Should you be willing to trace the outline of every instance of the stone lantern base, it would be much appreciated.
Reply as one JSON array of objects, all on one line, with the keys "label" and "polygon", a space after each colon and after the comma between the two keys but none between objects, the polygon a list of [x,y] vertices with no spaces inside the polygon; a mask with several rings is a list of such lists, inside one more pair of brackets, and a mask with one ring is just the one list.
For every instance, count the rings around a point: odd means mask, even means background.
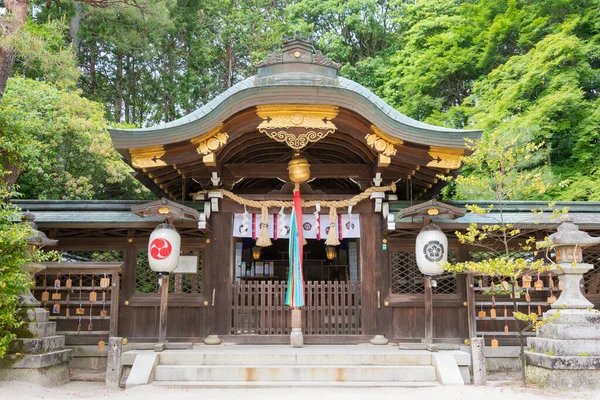
[{"label": "stone lantern base", "polygon": [[49,321],[49,312],[40,308],[28,308],[26,313],[28,333],[27,338],[18,338],[10,344],[8,352],[0,362],[0,381],[7,381],[14,380],[30,382],[46,386],[52,386],[61,385],[69,382],[69,362],[71,358],[71,350],[65,350],[65,337],[61,335],[56,335],[56,322]]},{"label": "stone lantern base", "polygon": [[[550,323],[544,325],[535,337],[527,339],[529,349],[525,353],[527,365],[526,372],[528,380],[541,386],[564,390],[575,389],[595,389],[600,388],[600,312],[596,310],[572,309],[560,310],[560,317]],[[544,314],[545,319],[554,314],[557,310],[551,310]]]}]

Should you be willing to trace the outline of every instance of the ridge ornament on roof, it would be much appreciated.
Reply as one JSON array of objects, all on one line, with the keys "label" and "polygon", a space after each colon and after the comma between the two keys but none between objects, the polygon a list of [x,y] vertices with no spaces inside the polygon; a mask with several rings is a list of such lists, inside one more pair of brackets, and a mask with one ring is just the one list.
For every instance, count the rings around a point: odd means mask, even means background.
[{"label": "ridge ornament on roof", "polygon": [[283,46],[281,50],[277,50],[270,52],[266,58],[257,64],[257,68],[261,68],[273,65],[293,62],[314,64],[335,69],[336,71],[340,69],[340,64],[336,63],[330,58],[322,54],[321,51],[315,50],[309,37],[303,36],[297,31],[294,36],[288,38],[286,35],[283,35]]}]

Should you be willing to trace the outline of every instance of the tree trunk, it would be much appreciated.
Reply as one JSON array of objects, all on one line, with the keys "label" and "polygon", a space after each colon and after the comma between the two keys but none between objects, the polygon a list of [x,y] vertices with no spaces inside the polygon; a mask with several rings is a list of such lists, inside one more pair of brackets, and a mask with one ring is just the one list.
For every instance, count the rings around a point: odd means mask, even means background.
[{"label": "tree trunk", "polygon": [[[4,5],[7,11],[7,15],[3,16],[0,20],[0,26],[3,36],[9,36],[15,33],[19,28],[25,24],[27,13],[27,0],[4,0]],[[15,56],[14,48],[0,47],[0,98],[2,97],[4,92],[14,64]]]},{"label": "tree trunk", "polygon": [[115,104],[114,117],[116,122],[120,123],[121,121],[123,97],[122,83],[123,67],[123,56],[117,53],[116,58],[115,86]]},{"label": "tree trunk", "polygon": [[81,41],[78,37],[78,34],[82,17],[83,11],[83,4],[75,0],[73,3],[75,13],[70,23],[69,33],[69,37],[72,42],[74,47],[77,52]]}]

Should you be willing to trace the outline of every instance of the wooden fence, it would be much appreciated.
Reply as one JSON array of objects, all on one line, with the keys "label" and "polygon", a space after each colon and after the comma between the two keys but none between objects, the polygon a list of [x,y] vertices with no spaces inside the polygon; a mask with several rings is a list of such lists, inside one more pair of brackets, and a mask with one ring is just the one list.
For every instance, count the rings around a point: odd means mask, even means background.
[{"label": "wooden fence", "polygon": [[[305,299],[306,305],[302,307],[303,333],[309,335],[362,335],[361,316],[361,288],[359,282],[305,281]],[[268,335],[289,334],[291,326],[291,308],[285,305],[285,294],[288,283],[280,281],[249,281],[235,282],[232,286],[232,315],[231,334],[236,335],[251,334]]]}]

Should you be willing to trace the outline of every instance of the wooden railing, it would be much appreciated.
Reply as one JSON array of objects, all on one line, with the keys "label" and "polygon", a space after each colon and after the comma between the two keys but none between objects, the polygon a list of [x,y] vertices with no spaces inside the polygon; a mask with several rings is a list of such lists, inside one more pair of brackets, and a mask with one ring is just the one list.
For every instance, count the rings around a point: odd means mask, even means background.
[{"label": "wooden railing", "polygon": [[62,263],[46,263],[46,269],[36,274],[33,292],[35,296],[50,313],[50,320],[57,321],[57,333],[64,335],[76,335],[108,337],[117,336],[118,322],[119,275],[123,263],[101,262],[64,262]]},{"label": "wooden railing", "polygon": [[[323,282],[310,281],[305,283],[306,306],[302,307],[303,333],[309,335],[362,335],[361,316],[361,288],[359,282]],[[291,308],[285,305],[285,294],[287,287],[287,283],[282,281],[243,281],[232,284],[232,315],[231,334],[236,335],[251,334],[268,335],[289,334],[291,327]]]}]

